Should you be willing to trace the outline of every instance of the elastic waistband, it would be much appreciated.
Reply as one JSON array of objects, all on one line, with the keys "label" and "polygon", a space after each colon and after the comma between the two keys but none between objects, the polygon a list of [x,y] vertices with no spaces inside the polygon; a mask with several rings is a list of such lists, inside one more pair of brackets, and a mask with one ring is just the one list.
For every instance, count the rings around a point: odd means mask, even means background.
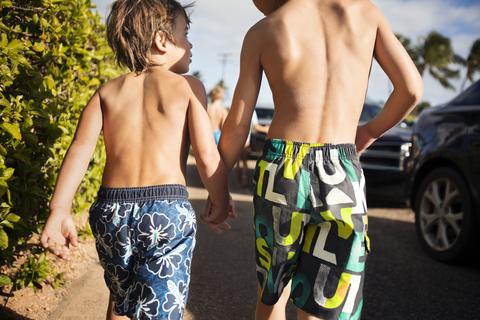
[{"label": "elastic waistband", "polygon": [[167,185],[162,185],[143,187],[115,188],[99,187],[97,202],[140,202],[158,200],[188,200],[188,193],[185,186],[177,184],[171,184]]},{"label": "elastic waistband", "polygon": [[314,158],[322,157],[324,159],[339,160],[337,159],[353,160],[357,160],[357,154],[355,144],[343,143],[336,144],[334,143],[328,143],[324,144],[320,143],[309,143],[276,139],[270,139],[266,140],[263,152],[264,156],[272,155],[277,157],[298,158],[303,158],[307,157]]}]

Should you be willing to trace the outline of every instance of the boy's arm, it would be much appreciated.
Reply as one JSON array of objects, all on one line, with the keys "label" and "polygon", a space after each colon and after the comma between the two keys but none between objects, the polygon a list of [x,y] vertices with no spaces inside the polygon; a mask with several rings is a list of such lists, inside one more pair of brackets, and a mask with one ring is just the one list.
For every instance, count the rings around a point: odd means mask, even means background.
[{"label": "boy's arm", "polygon": [[102,128],[102,113],[100,103],[100,99],[98,91],[84,109],[81,116],[72,142],[63,161],[57,180],[53,196],[50,202],[50,214],[43,231],[40,240],[43,246],[62,258],[66,260],[70,260],[69,243],[77,247],[77,236],[74,223],[71,214],[71,207],[76,191],[84,176],[91,158],[94,152],[99,135]]},{"label": "boy's arm", "polygon": [[188,111],[188,126],[190,138],[199,173],[203,183],[209,193],[212,204],[211,213],[208,209],[206,215],[202,215],[202,219],[210,225],[214,230],[218,232],[213,225],[220,224],[229,230],[229,226],[224,221],[228,218],[229,212],[228,175],[223,162],[218,152],[215,142],[211,125],[210,120],[206,111],[207,101],[205,90],[202,83],[196,78],[189,76],[185,76],[192,90],[193,94],[190,100]]},{"label": "boy's arm", "polygon": [[240,60],[240,73],[233,97],[231,108],[225,121],[219,143],[219,150],[228,172],[230,172],[239,158],[245,144],[250,129],[252,116],[258,96],[261,84],[263,70],[261,64],[260,46],[261,42],[257,29],[254,26],[246,35],[243,43]]},{"label": "boy's arm", "polygon": [[359,152],[363,150],[374,141],[400,122],[409,114],[419,101],[423,93],[423,86],[422,79],[417,69],[405,49],[395,36],[389,27],[388,23],[382,13],[377,9],[378,22],[377,33],[374,52],[374,57],[385,72],[389,78],[393,85],[393,90],[384,107],[380,113],[373,119],[364,125],[359,127],[356,140],[357,150]]}]

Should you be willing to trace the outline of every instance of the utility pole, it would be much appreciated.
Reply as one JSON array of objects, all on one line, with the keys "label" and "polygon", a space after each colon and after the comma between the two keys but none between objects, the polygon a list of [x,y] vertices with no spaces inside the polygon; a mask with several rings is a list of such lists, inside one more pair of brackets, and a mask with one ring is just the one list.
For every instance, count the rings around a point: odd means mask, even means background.
[{"label": "utility pole", "polygon": [[227,66],[229,59],[229,57],[233,54],[227,53],[222,53],[218,55],[221,57],[222,67],[222,79],[221,79],[223,87],[227,88],[226,87],[226,82],[227,70]]}]

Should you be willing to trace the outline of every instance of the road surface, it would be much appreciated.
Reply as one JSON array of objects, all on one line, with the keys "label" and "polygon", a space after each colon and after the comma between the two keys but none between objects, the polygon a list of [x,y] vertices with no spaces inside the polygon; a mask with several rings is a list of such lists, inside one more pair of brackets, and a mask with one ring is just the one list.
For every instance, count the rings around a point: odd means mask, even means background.
[{"label": "road surface", "polygon": [[[409,208],[378,204],[369,204],[369,234],[372,245],[372,252],[367,259],[366,270],[367,275],[364,291],[364,306],[362,316],[363,320],[428,319],[478,319],[480,312],[480,263],[475,263],[465,266],[455,266],[443,264],[427,258],[421,250],[415,236],[413,212]],[[257,283],[255,274],[252,219],[252,188],[236,189],[234,175],[230,175],[230,190],[235,201],[238,219],[230,221],[233,228],[219,236],[199,220],[197,242],[192,265],[192,275],[189,298],[184,320],[235,320],[254,319],[257,289]],[[83,278],[76,282],[51,319],[86,320],[104,319],[108,296],[108,292],[103,281],[102,270],[98,262],[93,262]],[[198,214],[202,212],[205,204],[206,192],[201,183],[194,161],[190,158],[188,168],[188,188],[191,203]],[[288,319],[295,319],[296,312],[295,307],[288,305]],[[250,160],[249,164],[251,177],[254,161]]]}]

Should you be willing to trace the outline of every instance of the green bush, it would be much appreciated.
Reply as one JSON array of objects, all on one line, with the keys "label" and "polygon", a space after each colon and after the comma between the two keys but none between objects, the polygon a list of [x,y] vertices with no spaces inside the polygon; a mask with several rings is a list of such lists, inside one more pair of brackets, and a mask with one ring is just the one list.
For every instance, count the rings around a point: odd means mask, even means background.
[{"label": "green bush", "polygon": [[[31,275],[40,275],[31,281],[43,280],[47,262],[37,244],[26,244],[33,236],[40,233],[48,216],[48,206],[61,162],[72,140],[76,124],[84,107],[99,85],[110,79],[119,75],[119,71],[114,65],[112,55],[104,36],[104,25],[99,14],[91,11],[94,7],[89,0],[0,0],[0,199],[0,264],[14,268],[13,262],[26,253]],[[105,155],[101,139],[73,205],[74,213],[82,214],[92,201],[100,185]],[[10,284],[12,279],[0,274],[0,284]],[[32,245],[37,250],[32,253]],[[21,272],[17,272],[17,277],[21,276]]]}]

